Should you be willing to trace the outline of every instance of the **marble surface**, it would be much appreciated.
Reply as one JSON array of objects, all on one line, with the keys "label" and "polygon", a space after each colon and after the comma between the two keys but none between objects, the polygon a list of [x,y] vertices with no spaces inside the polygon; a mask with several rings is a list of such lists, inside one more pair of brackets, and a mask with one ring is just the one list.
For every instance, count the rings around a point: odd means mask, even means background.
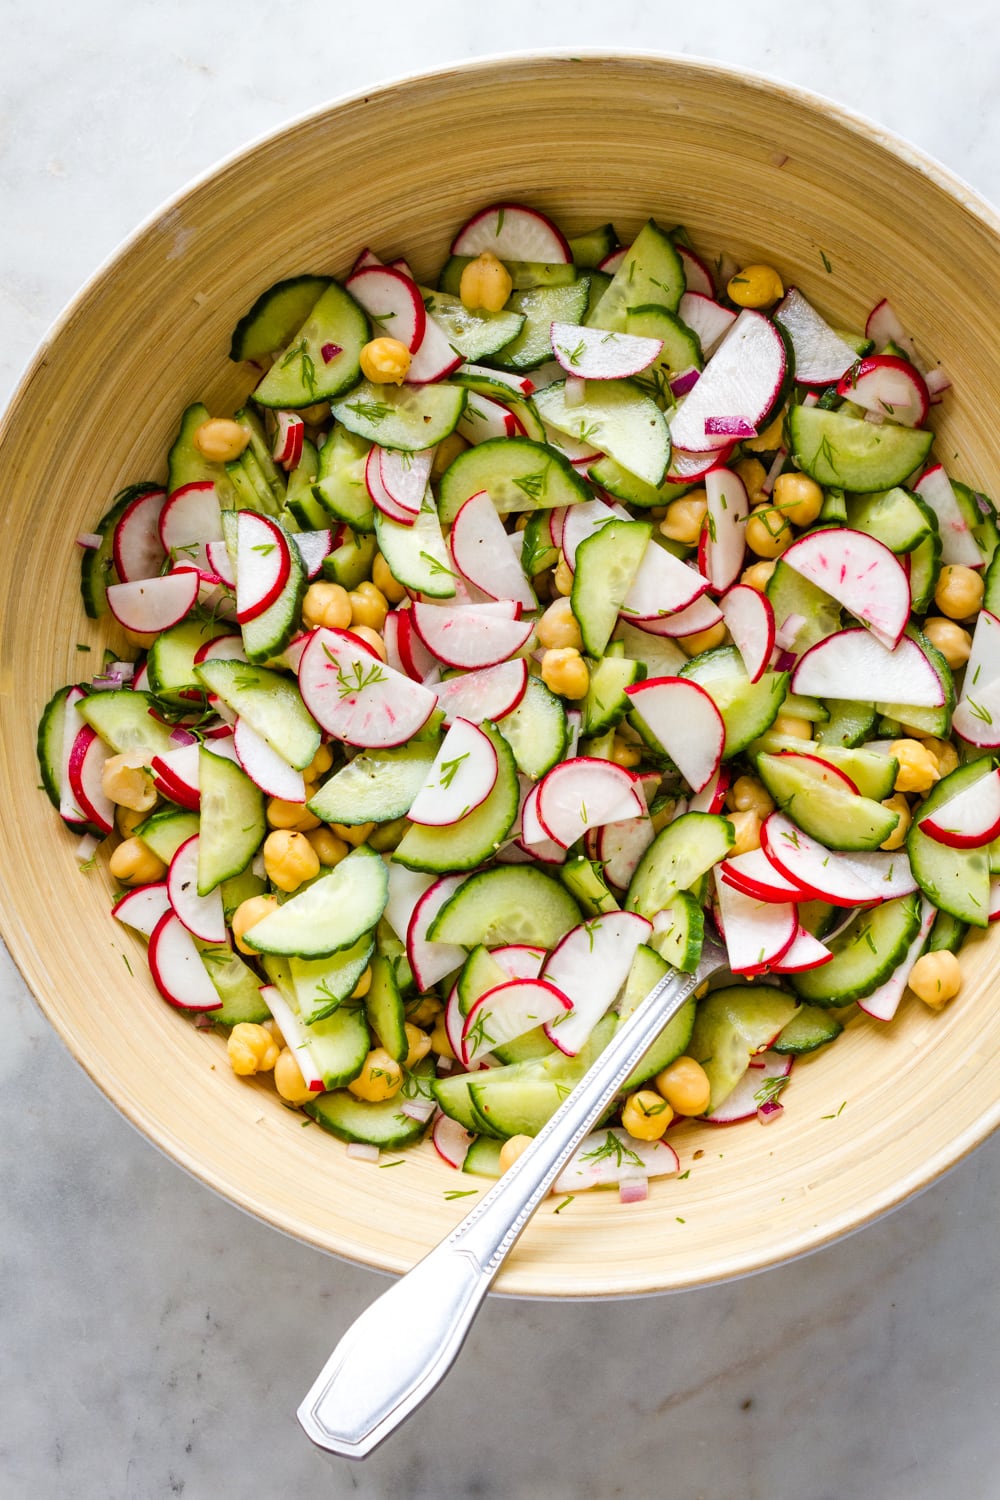
[{"label": "marble surface", "polygon": [[[899,1500],[930,1500],[945,1489],[978,1500],[1000,1495],[996,1271],[1000,1142],[989,1143],[918,1200],[850,1240],[752,1280],[652,1302],[563,1306],[490,1302],[450,1381],[419,1417],[364,1465],[327,1465],[298,1430],[293,1411],[338,1334],[385,1284],[373,1274],[339,1264],[252,1221],[186,1176],[127,1126],[67,1056],[0,953],[0,1318],[0,1496],[85,1500],[251,1500],[304,1491],[372,1500],[598,1500],[660,1492],[676,1500]],[[505,49],[572,45],[661,49],[733,61],[824,92],[909,137],[1000,202],[1000,122],[992,116],[1000,40],[988,0],[954,0],[947,10],[916,0],[792,8],[766,0],[683,8],[647,0],[477,6],[439,0],[360,7],[303,0],[293,8],[257,0],[180,0],[161,6],[94,0],[87,6],[1,0],[4,40],[0,66],[0,399],[62,304],[140,218],[225,152],[338,93],[411,70]]]}]

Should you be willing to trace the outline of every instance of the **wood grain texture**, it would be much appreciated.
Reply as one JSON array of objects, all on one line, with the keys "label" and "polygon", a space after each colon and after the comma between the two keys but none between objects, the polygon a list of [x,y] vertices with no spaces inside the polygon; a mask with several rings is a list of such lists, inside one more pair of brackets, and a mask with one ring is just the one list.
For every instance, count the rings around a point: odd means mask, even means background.
[{"label": "wood grain texture", "polygon": [[[396,84],[313,115],[222,166],[142,228],[69,308],[30,370],[0,432],[0,691],[4,752],[0,773],[0,919],[5,940],[44,1011],[90,1076],[137,1127],[203,1181],[274,1226],[339,1255],[396,1272],[409,1266],[460,1218],[469,1200],[445,1201],[446,1190],[478,1185],[447,1170],[426,1145],[388,1172],[346,1160],[342,1147],[280,1106],[272,1089],[233,1077],[220,1039],[201,1033],[156,996],[140,943],[108,917],[112,884],[102,868],[83,875],[46,799],[35,790],[34,728],[51,690],[82,672],[76,642],[103,645],[110,633],[83,620],[74,535],[90,528],[122,484],[159,477],[181,408],[198,397],[221,413],[246,394],[252,382],[225,358],[235,320],[275,278],[303,271],[345,273],[362,244],[409,257],[419,275],[434,271],[454,230],[473,209],[501,197],[537,203],[572,231],[612,218],[625,237],[651,213],[664,223],[684,222],[703,253],[771,260],[839,324],[854,324],[887,291],[922,345],[954,377],[955,389],[936,419],[940,453],[967,482],[996,489],[996,427],[981,420],[982,394],[1000,389],[1000,355],[983,313],[983,290],[1000,285],[1000,233],[995,215],[945,172],[830,104],[711,65],[648,57],[545,57],[475,64]],[[860,1019],[828,1053],[797,1066],[783,1120],[771,1129],[704,1127],[677,1137],[687,1180],[655,1183],[648,1202],[622,1210],[613,1195],[581,1195],[561,1214],[542,1208],[498,1283],[505,1292],[556,1297],[631,1294],[705,1284],[806,1252],[866,1222],[925,1185],[972,1148],[1000,1121],[1000,1013],[989,997],[998,944],[992,935],[971,945],[962,996],[940,1016],[911,1001],[890,1028]]]}]

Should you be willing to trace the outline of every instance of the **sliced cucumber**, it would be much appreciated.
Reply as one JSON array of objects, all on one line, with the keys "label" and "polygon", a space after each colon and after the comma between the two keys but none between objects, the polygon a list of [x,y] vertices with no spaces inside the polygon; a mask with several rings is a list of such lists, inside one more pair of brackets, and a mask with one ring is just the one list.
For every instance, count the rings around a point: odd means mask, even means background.
[{"label": "sliced cucumber", "polygon": [[644,306],[632,306],[626,310],[624,330],[628,335],[659,338],[662,343],[662,350],[651,365],[633,378],[636,384],[662,407],[673,405],[675,399],[670,387],[670,375],[689,369],[702,369],[704,364],[699,337],[677,315],[661,305],[652,304]]},{"label": "sliced cucumber", "polygon": [[359,379],[361,350],[370,337],[369,322],[364,312],[347,291],[335,281],[331,281],[253,393],[253,398],[260,406],[289,409],[305,407],[334,398],[353,387]]},{"label": "sliced cucumber", "polygon": [[206,459],[194,442],[195,433],[212,415],[202,402],[195,402],[184,411],[177,434],[168,454],[168,493],[172,492],[186,484],[203,481],[214,482],[221,507],[232,509],[238,505],[236,492],[223,464]]},{"label": "sliced cucumber", "polygon": [[766,788],[777,804],[805,832],[833,850],[876,850],[891,834],[899,821],[899,814],[885,807],[881,803],[825,783],[803,758],[762,754],[757,757],[757,770]]},{"label": "sliced cucumber", "polygon": [[72,689],[72,685],[66,685],[56,690],[44,708],[40,717],[36,740],[36,754],[43,787],[50,801],[56,810],[60,810],[62,790],[61,784],[67,698]]},{"label": "sliced cucumber", "polygon": [[588,736],[600,735],[614,728],[625,716],[629,708],[629,701],[625,689],[646,678],[646,668],[642,663],[609,655],[597,662],[591,671],[589,687],[584,704],[583,733]]},{"label": "sliced cucumber", "polygon": [[252,458],[266,487],[271,511],[276,514],[285,501],[288,483],[285,471],[276,464],[264,424],[257,412],[245,405],[235,413],[234,419],[249,436],[250,441],[244,452],[244,458]]},{"label": "sliced cucumber", "polygon": [[606,223],[594,229],[585,231],[568,239],[573,262],[578,266],[585,268],[597,268],[611,254],[618,244],[617,234],[612,223]]},{"label": "sliced cucumber", "polygon": [[938,677],[945,702],[938,708],[917,707],[896,703],[880,702],[876,704],[876,709],[883,717],[896,720],[924,735],[938,737],[947,737],[950,733],[952,716],[956,701],[953,676],[945,658],[922,632],[909,625],[905,633],[918,644]]},{"label": "sliced cucumber", "polygon": [[697,682],[709,694],[722,716],[726,733],[723,757],[728,759],[742,751],[769,728],[781,710],[787,692],[788,674],[766,671],[756,683],[750,682],[736,647],[722,646],[693,657],[677,674]]},{"label": "sliced cucumber", "polygon": [[623,644],[626,657],[643,665],[649,677],[677,675],[690,659],[676,642],[668,637],[657,636],[643,631],[626,621],[620,621],[614,633],[614,642]]},{"label": "sliced cucumber", "polygon": [[496,1179],[503,1175],[500,1158],[503,1142],[499,1139],[480,1135],[471,1143],[462,1163],[462,1172]]},{"label": "sliced cucumber", "polygon": [[96,548],[86,547],[81,550],[81,563],[80,586],[85,612],[89,618],[99,618],[108,612],[107,599],[107,587],[114,569],[113,547],[116,524],[131,502],[143,494],[160,490],[161,486],[153,482],[143,482],[128,487],[117,494],[109,508],[97,524],[94,533],[102,539]]},{"label": "sliced cucumber", "polygon": [[667,479],[659,487],[650,485],[606,455],[588,464],[588,475],[595,485],[617,499],[638,508],[649,508],[666,506],[673,500],[687,494],[693,486],[688,483],[675,483]]},{"label": "sliced cucumber", "polygon": [[[923,614],[931,607],[941,569],[942,555],[942,545],[939,533],[935,530],[923,540],[909,555],[911,606],[914,613]],[[991,608],[988,602],[984,600],[984,607]]]},{"label": "sliced cucumber", "polygon": [[[660,1072],[685,1052],[690,1042],[696,1011],[696,1002],[692,996],[660,1033],[646,1054],[622,1086],[623,1093],[630,1091]],[[619,1021],[624,1021],[642,1000],[669,971],[669,964],[650,946],[639,945],[618,1006]]]},{"label": "sliced cucumber", "polygon": [[991,757],[983,757],[960,767],[939,781],[924,802],[909,831],[906,846],[913,874],[927,898],[938,908],[959,921],[983,928],[988,924],[990,873],[989,848],[958,849],[941,844],[922,831],[921,824],[925,818],[957,794],[966,790],[992,772],[994,763]]},{"label": "sliced cucumber", "polygon": [[570,857],[559,869],[559,879],[577,902],[588,919],[600,914],[620,910],[619,902],[606,883],[601,865],[588,859],[583,854]]},{"label": "sliced cucumber", "polygon": [[557,1052],[546,1059],[532,1060],[466,1076],[474,1113],[486,1126],[489,1133],[510,1137],[517,1134],[537,1134],[606,1045],[616,1025],[616,1018],[608,1015],[599,1022],[581,1052],[571,1059]]},{"label": "sliced cucumber", "polygon": [[[426,1128],[425,1121],[412,1118],[401,1111],[401,1095],[384,1101],[374,1103],[357,1098],[346,1089],[335,1089],[302,1106],[304,1111],[324,1129],[341,1140],[375,1145],[382,1149],[398,1149],[418,1140]],[[411,1094],[430,1097],[433,1063],[425,1059],[416,1065],[405,1085]]]},{"label": "sliced cucumber", "polygon": [[925,946],[924,952],[949,951],[958,954],[968,932],[968,923],[957,919],[948,912],[938,911]]},{"label": "sliced cucumber", "polygon": [[465,407],[467,394],[462,387],[441,382],[436,384],[391,386],[364,381],[331,406],[334,418],[354,434],[386,448],[409,452],[413,452],[434,446],[454,430]]},{"label": "sliced cucumber", "polygon": [[164,809],[153,814],[137,828],[136,833],[153,853],[165,864],[169,864],[180,845],[200,831],[200,820],[197,813],[172,809]]},{"label": "sliced cucumber", "polygon": [[700,960],[704,937],[704,913],[700,904],[690,891],[681,890],[677,892],[659,913],[660,922],[666,923],[650,936],[649,946],[672,967],[687,973],[694,972]]},{"label": "sliced cucumber", "polygon": [[776,629],[784,632],[782,639],[787,641],[788,648],[799,654],[841,629],[841,605],[817,585],[797,572],[779,559],[765,589],[774,613]]},{"label": "sliced cucumber", "polygon": [[538,677],[528,675],[525,694],[515,709],[500,720],[496,727],[510,746],[519,770],[536,781],[562,759],[568,739],[568,724],[563,703]]},{"label": "sliced cucumber", "polygon": [[404,816],[426,780],[440,743],[437,737],[425,741],[417,740],[397,748],[363,750],[324,783],[307,804],[309,811],[324,822],[351,825],[373,822],[382,823]]},{"label": "sliced cucumber", "polygon": [[615,331],[624,331],[628,309],[656,304],[674,313],[686,288],[686,279],[682,260],[668,234],[650,218],[638,233],[625,255],[610,284],[587,319],[589,326]]},{"label": "sliced cucumber", "polygon": [[313,492],[315,497],[330,515],[352,527],[356,531],[369,532],[373,529],[374,507],[365,482],[365,465],[372,443],[336,422],[319,454],[319,466]]},{"label": "sliced cucumber", "polygon": [[[505,266],[511,276],[513,291],[556,288],[564,288],[573,284],[577,280],[578,272],[572,263],[505,261]],[[459,297],[462,272],[474,257],[451,256],[445,263],[438,279],[440,289],[452,296]]]},{"label": "sliced cucumber", "polygon": [[233,760],[211,754],[203,745],[199,752],[200,818],[199,834],[198,893],[205,896],[223,881],[241,873],[250,863],[267,833],[263,794]]},{"label": "sliced cucumber", "polygon": [[789,445],[795,462],[803,471],[822,485],[836,486],[855,493],[883,492],[901,484],[925,461],[933,441],[932,432],[887,423],[876,424],[817,407],[794,405],[788,415]]},{"label": "sliced cucumber", "polygon": [[878,716],[874,704],[844,699],[831,701],[829,720],[819,726],[816,737],[822,747],[851,747],[859,745],[871,736]]},{"label": "sliced cucumber", "polygon": [[205,620],[185,619],[178,624],[160,633],[151,645],[147,657],[147,672],[150,689],[158,697],[175,705],[194,695],[202,695],[205,687],[196,674],[194,658],[199,649],[222,633],[218,626]]},{"label": "sliced cucumber", "polygon": [[592,499],[591,492],[568,460],[551,447],[526,438],[496,438],[469,448],[455,459],[442,476],[439,487],[439,512],[442,523],[451,523],[466,500],[483,490],[487,491],[499,514],[555,508]]},{"label": "sliced cucumber", "polygon": [[232,336],[229,358],[234,361],[259,361],[288,345],[296,332],[306,321],[310,313],[330,283],[330,277],[314,275],[301,275],[277,282],[260,295],[249,310],[237,323]]},{"label": "sliced cucumber", "polygon": [[120,689],[89,695],[77,704],[78,712],[115,754],[135,750],[146,750],[150,756],[163,753],[175,747],[171,737],[171,726],[155,716],[155,701],[149,693],[129,689]]},{"label": "sliced cucumber", "polygon": [[847,519],[851,528],[866,533],[881,541],[895,553],[909,553],[936,528],[936,519],[928,506],[920,498],[900,485],[888,491],[850,497],[847,502]]},{"label": "sliced cucumber", "polygon": [[638,571],[652,534],[652,526],[642,522],[615,520],[610,521],[585,539],[577,550],[571,598],[572,611],[580,627],[584,648],[591,657],[599,658],[603,655],[617,623],[619,611]]},{"label": "sliced cucumber", "polygon": [[861,795],[879,802],[886,800],[893,794],[898,768],[898,761],[895,757],[859,748],[849,748],[780,736],[770,730],[750,747],[750,754],[755,757],[762,753],[773,756],[786,752],[807,756],[841,771],[851,779]]},{"label": "sliced cucumber", "polygon": [[374,519],[375,534],[380,551],[395,579],[407,588],[432,598],[453,598],[456,592],[456,575],[443,535],[432,493],[428,488],[414,525],[406,525],[391,519],[376,509]]},{"label": "sliced cucumber", "polygon": [[440,325],[452,347],[468,361],[477,361],[494,354],[518,336],[525,322],[524,314],[514,310],[489,311],[467,309],[459,296],[443,291],[435,291],[420,287],[426,312]]},{"label": "sliced cucumber", "polygon": [[303,770],[309,766],[320,744],[321,732],[302,701],[295,681],[281,672],[233,660],[212,658],[195,667],[196,679],[250,726],[280,756],[296,769]]},{"label": "sliced cucumber", "polygon": [[558,549],[552,545],[548,510],[538,510],[529,515],[524,529],[521,562],[526,575],[530,579],[556,565],[559,556]]},{"label": "sliced cucumber", "polygon": [[319,453],[314,444],[304,438],[302,455],[299,463],[288,477],[285,504],[277,519],[288,530],[318,530],[329,526],[329,515],[316,497],[313,488],[318,476],[320,463]]},{"label": "sliced cucumber", "polygon": [[722,816],[697,812],[687,812],[660,832],[644,853],[629,887],[626,908],[650,919],[669,905],[679,891],[690,889],[698,879],[728,854],[735,841],[733,825]]},{"label": "sliced cucumber", "polygon": [[783,1055],[799,1056],[809,1054],[837,1038],[843,1031],[843,1024],[827,1010],[812,1005],[802,1005],[796,1013],[770,1045],[770,1050]]},{"label": "sliced cucumber", "polygon": [[835,955],[832,960],[814,969],[788,976],[793,988],[800,997],[814,1005],[835,1007],[869,995],[887,979],[902,958],[920,927],[920,899],[915,894],[887,902],[857,915],[847,928],[827,942]]},{"label": "sliced cucumber", "polygon": [[508,303],[508,310],[524,316],[524,322],[520,332],[510,343],[492,355],[493,362],[503,369],[515,371],[531,370],[552,358],[550,329],[553,322],[580,323],[587,310],[590,282],[585,276],[566,285],[514,291]]},{"label": "sliced cucumber", "polygon": [[747,1071],[752,1055],[764,1050],[793,1017],[797,1009],[796,997],[771,985],[757,983],[751,985],[734,985],[715,990],[699,1003],[688,1053],[700,1063],[709,1077],[711,1089],[708,1116],[728,1097]]},{"label": "sliced cucumber", "polygon": [[270,1018],[271,1012],[261,992],[261,981],[228,944],[218,945],[195,939],[195,943],[210,978],[222,1002],[222,1008],[211,1012],[212,1023],[230,1028],[241,1023],[261,1023]]},{"label": "sliced cucumber", "polygon": [[324,957],[351,947],[365,933],[373,929],[384,911],[388,893],[387,869],[381,857],[365,845],[360,845],[336,866],[301,889],[247,932],[244,942],[257,952],[308,958]]},{"label": "sliced cucumber", "polygon": [[516,820],[520,793],[515,758],[502,734],[487,722],[480,726],[497,751],[498,771],[496,783],[484,802],[453,824],[442,827],[411,824],[394,852],[393,859],[411,869],[441,873],[475,868],[495,854]]},{"label": "sliced cucumber", "polygon": [[364,1003],[368,1026],[377,1037],[384,1050],[397,1062],[403,1063],[408,1055],[410,1045],[405,1026],[405,1009],[393,968],[385,957],[376,954],[371,963],[371,982],[364,999]]},{"label": "sliced cucumber", "polygon": [[300,553],[291,534],[285,533],[291,561],[289,577],[277,599],[263,612],[242,626],[244,649],[250,663],[263,663],[279,655],[291,640],[298,627],[302,600],[308,581]]},{"label": "sliced cucumber", "polygon": [[315,959],[292,956],[279,961],[286,965],[297,1008],[304,1022],[311,1024],[330,1016],[351,997],[372,957],[374,943],[370,932],[364,932],[354,944],[328,957]]},{"label": "sliced cucumber", "polygon": [[[333,1014],[307,1025],[305,1029],[310,1051],[326,1088],[330,1090],[337,1089],[353,1080],[361,1072],[372,1043],[363,1008],[358,1005],[344,1005]],[[324,1094],[314,1101],[317,1105],[335,1095]],[[343,1098],[352,1099],[353,1095],[345,1094]]]},{"label": "sliced cucumber", "polygon": [[550,949],[582,920],[580,910],[575,900],[556,880],[533,866],[499,866],[471,875],[442,907],[429,927],[428,936],[431,941],[451,943],[471,949],[478,944],[495,947],[514,943]]},{"label": "sliced cucumber", "polygon": [[340,584],[347,590],[354,590],[362,582],[370,577],[377,549],[375,536],[350,532],[343,542],[323,560],[322,570],[324,577]]},{"label": "sliced cucumber", "polygon": [[266,892],[267,882],[250,869],[246,869],[238,875],[223,881],[219,886],[226,921],[231,924],[233,914],[243,902]]},{"label": "sliced cucumber", "polygon": [[474,1134],[484,1133],[487,1139],[502,1141],[503,1137],[481,1118],[475,1109],[469,1089],[469,1082],[477,1075],[463,1074],[454,1074],[432,1080],[431,1086],[437,1103],[443,1112]]},{"label": "sliced cucumber", "polygon": [[662,482],[670,456],[670,435],[665,419],[657,404],[634,383],[628,380],[586,381],[583,401],[575,405],[566,403],[566,382],[556,382],[535,394],[534,401],[542,420],[557,431],[598,448],[645,482],[655,487]]}]

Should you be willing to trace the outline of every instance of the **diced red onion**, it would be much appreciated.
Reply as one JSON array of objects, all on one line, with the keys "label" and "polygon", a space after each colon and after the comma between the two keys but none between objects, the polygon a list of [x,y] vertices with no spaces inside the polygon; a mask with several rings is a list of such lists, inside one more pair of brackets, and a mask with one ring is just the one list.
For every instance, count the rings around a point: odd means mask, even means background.
[{"label": "diced red onion", "polygon": [[940,367],[935,367],[924,373],[924,378],[927,389],[933,403],[937,403],[945,391],[951,388],[951,380]]},{"label": "diced red onion", "polygon": [[380,1150],[378,1146],[361,1142],[349,1142],[346,1148],[346,1153],[348,1157],[361,1161],[377,1163],[380,1157]]},{"label": "diced red onion", "polygon": [[172,744],[178,747],[188,746],[197,740],[197,736],[180,726],[176,726],[171,731],[169,735],[169,739]]},{"label": "diced red onion", "polygon": [[404,1100],[400,1107],[400,1112],[410,1118],[420,1122],[426,1122],[435,1111],[435,1101],[419,1098]]},{"label": "diced red onion", "polygon": [[770,496],[777,478],[782,471],[785,462],[788,456],[788,450],[782,446],[777,450],[771,466],[761,485],[761,492],[766,496]]},{"label": "diced red onion", "polygon": [[803,615],[796,613],[789,613],[775,630],[775,643],[782,649],[789,650],[793,648],[796,637],[802,626],[806,624],[806,619]]},{"label": "diced red onion", "polygon": [[585,380],[578,376],[568,375],[565,381],[563,397],[565,406],[569,408],[578,407],[583,404],[586,398],[586,389]]},{"label": "diced red onion", "polygon": [[680,397],[689,393],[697,383],[700,377],[700,371],[692,367],[680,372],[670,379],[669,383],[672,394],[676,397]]},{"label": "diced red onion", "polygon": [[979,492],[974,492],[974,498],[981,514],[987,518],[994,518],[996,514],[995,508],[987,496]]},{"label": "diced red onion", "polygon": [[342,347],[329,341],[321,346],[321,355],[325,363],[329,363],[341,353],[343,352]]},{"label": "diced red onion", "polygon": [[94,855],[101,841],[93,834],[85,834],[79,840],[74,851],[75,856],[79,863],[83,864],[89,861]]},{"label": "diced red onion", "polygon": [[790,671],[794,666],[798,659],[795,653],[785,649],[781,649],[777,654],[773,669],[778,672],[783,672]]},{"label": "diced red onion", "polygon": [[91,682],[92,691],[97,692],[119,690],[122,686],[122,678],[115,673],[108,673],[95,675]]},{"label": "diced red onion", "polygon": [[637,1173],[622,1177],[619,1186],[619,1201],[623,1204],[645,1201],[648,1196],[648,1177]]},{"label": "diced red onion", "polygon": [[135,674],[135,665],[133,662],[121,661],[116,661],[110,664],[109,672],[119,676],[123,682],[131,682]]},{"label": "diced red onion", "polygon": [[724,436],[736,439],[747,439],[757,436],[757,428],[746,418],[739,416],[710,416],[705,419],[704,427],[706,435]]},{"label": "diced red onion", "polygon": [[205,1030],[209,1030],[213,1029],[214,1023],[210,1013],[201,1012],[196,1015],[194,1024],[196,1029]]},{"label": "diced red onion", "polygon": [[100,534],[94,533],[81,533],[76,538],[76,545],[85,550],[94,550],[102,546],[103,538]]},{"label": "diced red onion", "polygon": [[452,1071],[454,1064],[452,1060],[443,1056],[439,1056],[436,1065],[436,1072],[437,1076],[444,1076],[448,1074]]},{"label": "diced red onion", "polygon": [[757,1117],[761,1124],[773,1123],[783,1112],[784,1106],[776,1100],[769,1100],[758,1106]]}]

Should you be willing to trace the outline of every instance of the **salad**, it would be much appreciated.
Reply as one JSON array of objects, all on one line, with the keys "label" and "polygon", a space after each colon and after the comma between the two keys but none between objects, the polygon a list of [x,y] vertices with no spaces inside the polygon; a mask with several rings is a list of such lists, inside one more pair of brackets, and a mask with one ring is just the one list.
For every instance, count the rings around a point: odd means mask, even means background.
[{"label": "salad", "polygon": [[508,203],[486,207],[459,230],[434,287],[366,248],[345,279],[303,274],[266,289],[235,328],[229,357],[247,369],[248,402],[229,417],[190,405],[167,457],[167,478],[127,488],[81,544],[84,609],[125,631],[92,681],[60,687],[42,713],[37,749],[44,786],[90,866],[107,840],[117,919],[147,938],[150,972],[164,1000],[226,1037],[229,1061],[369,1160],[429,1136],[452,1167],[493,1177],[510,1165],[667,966],[694,971],[708,921],[722,934],[732,974],[683,1007],[630,1078],[614,1114],[579,1149],[554,1191],[616,1184],[624,1201],[645,1197],[649,1177],[677,1172],[685,1120],[772,1122],[783,1114],[795,1059],[833,1044],[846,1024],[888,1023],[907,993],[938,1009],[959,991],[964,934],[1000,915],[1000,540],[994,506],[935,461],[930,416],[949,385],[882,300],[859,333],[838,328],[772,265],[705,264],[683,230],[648,221],[626,246],[609,224],[571,238],[534,207]]}]

